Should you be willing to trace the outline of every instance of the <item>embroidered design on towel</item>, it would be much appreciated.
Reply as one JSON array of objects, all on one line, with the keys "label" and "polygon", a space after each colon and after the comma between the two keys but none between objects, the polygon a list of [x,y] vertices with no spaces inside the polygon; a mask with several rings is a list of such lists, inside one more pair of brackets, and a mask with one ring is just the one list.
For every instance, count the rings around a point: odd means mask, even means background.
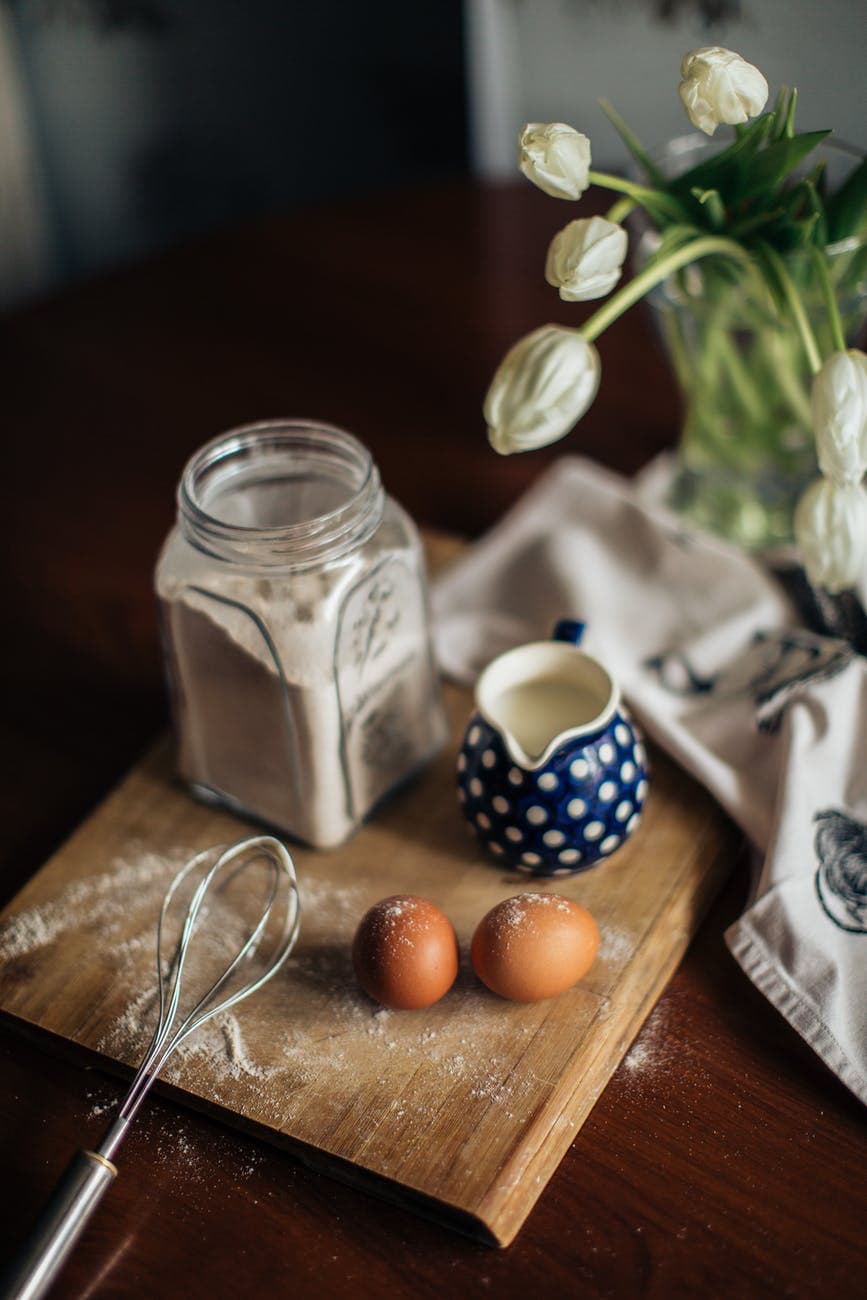
[{"label": "embroidered design on towel", "polygon": [[839,810],[829,809],[815,813],[814,821],[817,827],[814,844],[819,864],[815,876],[816,889],[820,903],[827,916],[838,928],[851,933],[867,933],[867,825]]},{"label": "embroidered design on towel", "polygon": [[852,661],[855,652],[846,642],[820,637],[805,631],[757,631],[746,651],[717,674],[706,676],[699,673],[682,652],[674,651],[662,653],[645,661],[645,668],[656,673],[663,687],[682,697],[704,695],[720,700],[747,696],[753,698],[759,730],[773,731],[778,728],[784,709],[792,697],[806,684],[836,676]]}]

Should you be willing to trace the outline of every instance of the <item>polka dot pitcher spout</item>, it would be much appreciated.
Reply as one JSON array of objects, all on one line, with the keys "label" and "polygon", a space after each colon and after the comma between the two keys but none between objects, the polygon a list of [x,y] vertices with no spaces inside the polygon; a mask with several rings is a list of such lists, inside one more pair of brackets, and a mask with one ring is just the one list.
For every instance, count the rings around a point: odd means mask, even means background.
[{"label": "polka dot pitcher spout", "polygon": [[465,816],[488,850],[503,863],[535,876],[569,875],[589,868],[614,853],[639,825],[648,787],[645,749],[616,684],[603,665],[579,648],[585,625],[565,619],[556,625],[552,640],[524,644],[492,660],[476,684],[474,712],[468,724],[458,760],[458,796]]}]

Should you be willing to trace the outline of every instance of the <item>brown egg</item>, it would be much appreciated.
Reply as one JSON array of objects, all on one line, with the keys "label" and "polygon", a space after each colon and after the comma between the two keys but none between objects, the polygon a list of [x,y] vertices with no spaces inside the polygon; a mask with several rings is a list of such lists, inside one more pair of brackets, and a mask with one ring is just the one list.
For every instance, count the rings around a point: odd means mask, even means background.
[{"label": "brown egg", "polygon": [[565,991],[584,975],[593,963],[599,944],[599,932],[593,916],[582,906],[556,894],[526,893],[504,900],[485,915],[475,930],[471,946],[471,959],[476,974],[491,990],[505,998],[522,1002],[537,1001]]},{"label": "brown egg", "polygon": [[413,896],[397,895],[382,900],[369,909],[358,925],[352,948],[353,963],[358,981],[368,995],[385,1006],[396,1009],[419,1009],[433,1004],[447,992],[456,978],[459,958],[457,938],[450,922],[441,910],[427,900]]}]

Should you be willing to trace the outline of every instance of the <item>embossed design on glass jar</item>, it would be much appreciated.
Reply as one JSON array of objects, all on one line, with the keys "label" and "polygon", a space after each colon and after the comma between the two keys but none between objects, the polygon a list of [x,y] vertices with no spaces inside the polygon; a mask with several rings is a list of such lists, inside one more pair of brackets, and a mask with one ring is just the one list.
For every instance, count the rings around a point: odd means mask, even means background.
[{"label": "embossed design on glass jar", "polygon": [[446,737],[446,729],[430,647],[423,559],[418,534],[405,512],[384,493],[373,459],[354,437],[330,426],[279,421],[237,429],[204,446],[190,461],[180,483],[178,524],[164,546],[156,574],[181,773],[199,795],[219,801],[322,848],[341,842],[392,788],[434,755]]}]

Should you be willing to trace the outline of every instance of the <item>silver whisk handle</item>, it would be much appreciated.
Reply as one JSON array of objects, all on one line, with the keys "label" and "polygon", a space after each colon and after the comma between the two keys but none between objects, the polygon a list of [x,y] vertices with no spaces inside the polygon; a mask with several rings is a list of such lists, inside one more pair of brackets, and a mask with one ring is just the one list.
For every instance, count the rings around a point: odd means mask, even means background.
[{"label": "silver whisk handle", "polygon": [[3,1300],[37,1300],[45,1294],[56,1277],[103,1195],[116,1176],[117,1170],[110,1160],[94,1152],[82,1150],[74,1157],[45,1208],[31,1236],[25,1245],[17,1265],[3,1281],[0,1291]]}]

